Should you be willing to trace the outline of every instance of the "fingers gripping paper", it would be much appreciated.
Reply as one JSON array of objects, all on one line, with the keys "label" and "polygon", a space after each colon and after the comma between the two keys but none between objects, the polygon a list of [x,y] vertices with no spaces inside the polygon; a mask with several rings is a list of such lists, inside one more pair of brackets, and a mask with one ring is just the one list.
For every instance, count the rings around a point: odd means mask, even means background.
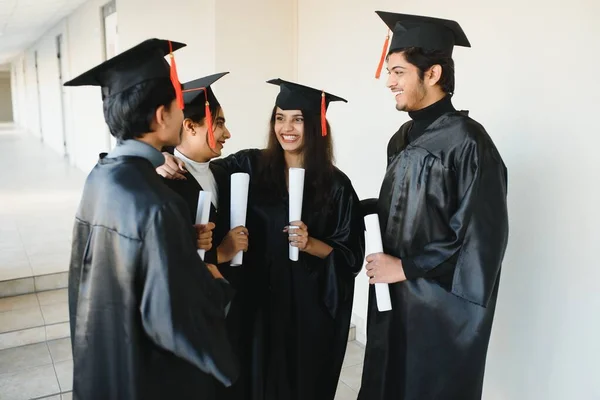
[{"label": "fingers gripping paper", "polygon": [[[382,253],[383,249],[379,219],[377,214],[371,214],[364,217],[365,224],[367,235],[367,247],[369,254]],[[378,309],[381,312],[388,311],[392,309],[388,283],[375,283],[375,290]]]},{"label": "fingers gripping paper", "polygon": [[[303,194],[305,171],[303,168],[289,168],[289,214],[290,222],[301,220],[303,198]],[[298,261],[299,257],[299,251],[298,247],[289,245],[289,259],[293,261]]]},{"label": "fingers gripping paper", "polygon": [[[248,199],[249,182],[250,178],[248,173],[235,173],[231,175],[231,197],[230,220],[230,229],[240,226],[246,226],[247,207]],[[230,266],[241,266],[243,259],[243,251],[239,251],[230,262]]]},{"label": "fingers gripping paper", "polygon": [[[210,212],[210,208],[212,197],[212,193],[205,191],[200,191],[198,201],[196,216],[196,224],[200,224],[205,225],[209,222]],[[201,259],[204,260],[205,254],[205,249],[197,249],[198,253]]]}]

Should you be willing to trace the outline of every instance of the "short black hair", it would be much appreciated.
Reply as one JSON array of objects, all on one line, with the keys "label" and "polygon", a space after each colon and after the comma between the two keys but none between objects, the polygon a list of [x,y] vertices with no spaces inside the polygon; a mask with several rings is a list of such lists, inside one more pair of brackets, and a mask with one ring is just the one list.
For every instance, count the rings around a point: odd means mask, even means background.
[{"label": "short black hair", "polygon": [[146,81],[138,84],[120,93],[107,97],[103,98],[103,108],[105,120],[111,133],[118,141],[122,141],[141,137],[146,133],[150,131],[150,126],[157,108],[161,106],[169,107],[176,96],[175,91],[170,79],[166,78]]},{"label": "short black hair", "polygon": [[453,58],[445,52],[441,51],[431,51],[420,48],[412,47],[392,52],[395,53],[403,53],[407,62],[417,67],[420,79],[423,80],[425,71],[426,71],[435,65],[440,65],[442,68],[442,73],[438,84],[445,93],[452,94],[454,93],[455,85],[455,70]]}]

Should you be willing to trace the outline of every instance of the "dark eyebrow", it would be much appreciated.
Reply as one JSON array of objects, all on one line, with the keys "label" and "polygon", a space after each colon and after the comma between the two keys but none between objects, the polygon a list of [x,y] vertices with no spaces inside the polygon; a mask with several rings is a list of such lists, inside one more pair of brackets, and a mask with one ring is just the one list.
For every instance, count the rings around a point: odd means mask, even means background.
[{"label": "dark eyebrow", "polygon": [[405,70],[406,68],[402,66],[398,65],[393,67],[392,66],[392,70],[399,69]]},{"label": "dark eyebrow", "polygon": [[[294,118],[299,117],[303,117],[303,115],[301,114],[297,114],[290,116]],[[279,116],[283,117],[285,116],[281,113],[276,113],[276,116]]]},{"label": "dark eyebrow", "polygon": [[226,122],[224,121],[226,121],[224,117],[218,117],[217,120],[217,122],[224,123]]}]

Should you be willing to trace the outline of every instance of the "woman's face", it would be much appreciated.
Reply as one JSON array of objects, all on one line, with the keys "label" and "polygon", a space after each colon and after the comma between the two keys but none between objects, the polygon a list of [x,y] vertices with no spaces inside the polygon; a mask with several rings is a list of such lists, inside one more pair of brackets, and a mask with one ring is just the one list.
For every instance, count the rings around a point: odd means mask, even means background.
[{"label": "woman's face", "polygon": [[285,152],[297,153],[302,151],[304,140],[304,119],[301,110],[283,110],[278,107],[276,111],[274,126],[274,131],[278,141]]},{"label": "woman's face", "polygon": [[216,145],[214,149],[210,149],[208,134],[208,126],[206,122],[206,117],[200,124],[187,119],[184,123],[186,134],[186,139],[191,141],[196,151],[205,158],[210,159],[221,156],[225,143],[231,136],[231,135],[225,124],[225,118],[223,109],[220,106],[216,116],[213,116],[213,129]]}]

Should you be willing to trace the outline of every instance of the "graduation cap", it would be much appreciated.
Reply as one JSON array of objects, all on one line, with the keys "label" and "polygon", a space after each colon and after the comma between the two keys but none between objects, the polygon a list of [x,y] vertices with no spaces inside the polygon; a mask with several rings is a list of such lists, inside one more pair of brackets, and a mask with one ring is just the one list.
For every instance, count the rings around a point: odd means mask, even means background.
[{"label": "graduation cap", "polygon": [[210,106],[217,107],[220,105],[214,94],[213,89],[209,86],[230,72],[223,72],[204,77],[184,83],[182,89],[185,106],[185,115],[200,115],[206,118],[208,129],[209,146],[214,149],[216,145],[212,123],[212,115],[210,110]]},{"label": "graduation cap", "polygon": [[310,111],[316,114],[320,113],[321,119],[322,136],[327,136],[326,117],[326,111],[331,101],[342,101],[347,103],[347,100],[320,90],[298,84],[280,79],[273,79],[266,82],[268,83],[280,86],[280,92],[276,99],[276,106],[284,110],[294,110],[298,109]]},{"label": "graduation cap", "polygon": [[[454,46],[471,47],[469,41],[461,27],[456,21],[444,19],[423,16],[376,11],[378,15],[389,28],[379,65],[376,74],[376,78],[379,78],[385,57],[389,53],[412,47],[421,48],[425,50],[445,52],[450,57],[453,51]],[[393,33],[391,44],[388,49],[390,34],[389,34],[390,29]]]},{"label": "graduation cap", "polygon": [[[184,109],[182,93],[173,52],[187,45],[181,43],[153,38],[145,41],[117,55],[64,84],[64,86],[101,86],[103,98],[115,95],[145,81],[164,78],[170,78],[175,89],[179,108]],[[170,55],[171,61],[170,66],[164,58],[166,55]]]}]

